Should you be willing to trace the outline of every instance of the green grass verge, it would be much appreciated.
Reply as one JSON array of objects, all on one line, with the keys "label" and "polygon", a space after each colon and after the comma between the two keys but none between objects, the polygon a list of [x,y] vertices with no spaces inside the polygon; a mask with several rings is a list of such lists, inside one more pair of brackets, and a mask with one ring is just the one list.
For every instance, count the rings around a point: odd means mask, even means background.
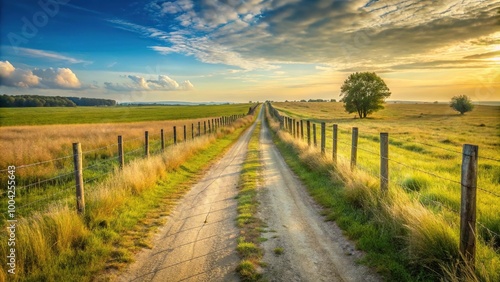
[{"label": "green grass verge", "polygon": [[251,137],[248,147],[248,152],[242,168],[240,179],[240,191],[237,197],[238,205],[237,209],[238,213],[237,221],[237,225],[240,229],[240,236],[238,240],[237,250],[242,260],[236,270],[239,274],[243,281],[261,281],[262,275],[258,269],[262,265],[260,261],[264,252],[259,244],[262,240],[260,236],[263,225],[262,221],[255,216],[258,208],[257,191],[261,168],[259,145],[259,139],[261,124],[262,123],[258,122]]},{"label": "green grass verge", "polygon": [[29,125],[72,124],[97,123],[118,123],[148,121],[191,119],[220,116],[222,113],[227,116],[247,113],[251,104],[247,103],[243,104],[217,105],[183,106],[126,106],[104,107],[51,107],[29,108],[0,108],[0,126]]},{"label": "green grass verge", "polygon": [[[219,158],[235,141],[248,126],[238,128],[233,132],[222,137],[200,150],[193,156],[181,164],[179,168],[171,170],[162,178],[158,180],[154,186],[139,193],[128,196],[123,203],[114,210],[112,215],[106,215],[106,220],[97,222],[93,219],[87,217],[83,219],[72,212],[64,213],[70,215],[65,222],[52,221],[53,217],[60,221],[60,217],[49,212],[40,216],[44,218],[47,226],[45,232],[49,234],[61,225],[66,229],[80,237],[65,245],[63,241],[52,247],[57,249],[57,256],[47,256],[48,250],[32,250],[34,263],[27,258],[24,273],[13,276],[2,277],[11,281],[94,281],[98,277],[107,279],[109,270],[118,269],[133,261],[134,253],[141,248],[150,247],[151,233],[164,223],[165,217],[175,205],[177,200],[197,181],[201,178],[205,170]],[[81,220],[85,220],[85,225],[80,224]],[[37,238],[26,236],[32,239]]]}]

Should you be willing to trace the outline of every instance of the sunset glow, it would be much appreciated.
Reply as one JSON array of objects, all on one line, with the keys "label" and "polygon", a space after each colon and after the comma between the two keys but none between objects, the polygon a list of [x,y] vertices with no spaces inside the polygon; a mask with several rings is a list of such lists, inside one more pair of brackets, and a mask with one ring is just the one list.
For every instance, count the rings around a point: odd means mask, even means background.
[{"label": "sunset glow", "polygon": [[218,101],[245,102],[252,100],[338,99],[341,85],[350,73],[358,71],[374,71],[384,79],[392,92],[391,100],[431,101],[447,101],[454,95],[468,94],[474,102],[500,100],[500,2],[471,0],[459,1],[393,1],[359,0],[351,1],[259,0],[99,1],[68,0],[20,1],[8,0],[1,3],[0,94],[26,94],[95,97],[114,99],[118,101]]}]

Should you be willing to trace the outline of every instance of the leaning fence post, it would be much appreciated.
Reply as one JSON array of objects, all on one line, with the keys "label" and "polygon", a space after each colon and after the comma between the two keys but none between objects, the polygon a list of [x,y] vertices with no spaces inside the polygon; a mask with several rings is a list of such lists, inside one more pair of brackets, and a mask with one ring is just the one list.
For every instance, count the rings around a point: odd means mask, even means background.
[{"label": "leaning fence post", "polygon": [[353,127],[352,130],[352,139],[351,156],[351,160],[350,167],[351,165],[351,170],[355,168],[356,166],[357,156],[358,138],[358,129],[357,127]]},{"label": "leaning fence post", "polygon": [[119,165],[120,169],[123,169],[124,165],[124,157],[123,140],[121,135],[119,136],[118,137],[118,155]]},{"label": "leaning fence post", "polygon": [[145,157],[149,157],[149,136],[148,131],[145,131]]},{"label": "leaning fence post", "polygon": [[476,218],[476,200],[477,176],[478,146],[475,145],[463,144],[463,152],[461,174],[461,206],[460,229],[460,252],[468,263],[470,267],[474,267],[475,263],[475,251],[476,240],[475,236]]},{"label": "leaning fence post", "polygon": [[326,126],[325,122],[322,122],[321,125],[321,153],[324,154],[325,154],[326,140]]},{"label": "leaning fence post", "polygon": [[388,133],[380,133],[380,185],[382,193],[386,193],[388,189],[389,179],[389,160]]},{"label": "leaning fence post", "polygon": [[337,124],[333,124],[333,129],[332,127],[333,132],[332,143],[332,159],[335,164],[337,163],[337,154],[338,146],[337,148],[338,136],[338,126]]},{"label": "leaning fence post", "polygon": [[178,144],[177,143],[177,137],[176,126],[174,126],[173,129],[173,133],[174,145]]},{"label": "leaning fence post", "polygon": [[74,165],[75,172],[76,194],[76,205],[78,214],[84,214],[85,210],[84,190],[83,181],[83,168],[82,161],[83,157],[80,143],[73,143],[73,147]]},{"label": "leaning fence post", "polygon": [[307,137],[307,141],[309,146],[311,145],[311,137],[310,122],[308,119],[306,122]]}]

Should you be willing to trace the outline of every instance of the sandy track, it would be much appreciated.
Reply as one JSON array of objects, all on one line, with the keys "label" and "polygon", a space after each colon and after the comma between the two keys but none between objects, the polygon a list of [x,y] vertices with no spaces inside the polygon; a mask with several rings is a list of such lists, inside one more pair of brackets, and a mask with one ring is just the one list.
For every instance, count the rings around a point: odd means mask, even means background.
[{"label": "sandy track", "polygon": [[[260,216],[269,227],[270,232],[262,234],[269,240],[263,243],[265,254],[263,261],[268,263],[266,276],[269,281],[381,281],[369,268],[355,264],[355,260],[361,256],[360,252],[355,251],[352,243],[345,239],[340,229],[332,222],[326,222],[319,214],[320,210],[307,193],[304,187],[286,164],[273,142],[267,125],[263,122],[260,136],[264,183],[259,196],[260,204]],[[285,250],[282,255],[277,256],[274,252],[275,247],[281,247]]]},{"label": "sandy track", "polygon": [[154,240],[152,249],[143,251],[136,256],[136,261],[124,274],[119,277],[117,281],[239,281],[235,269],[240,261],[236,251],[236,239],[239,233],[235,225],[237,203],[235,198],[238,193],[238,185],[241,168],[246,155],[248,144],[251,134],[255,127],[255,122],[239,139],[220,161],[211,168],[200,182],[194,185],[191,189],[179,203],[157,235]]}]

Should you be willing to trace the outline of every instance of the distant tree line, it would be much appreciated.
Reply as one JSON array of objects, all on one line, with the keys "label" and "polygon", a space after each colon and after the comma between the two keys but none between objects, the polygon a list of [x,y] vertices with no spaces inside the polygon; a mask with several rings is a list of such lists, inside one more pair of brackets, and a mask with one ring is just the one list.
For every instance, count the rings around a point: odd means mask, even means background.
[{"label": "distant tree line", "polygon": [[68,97],[54,96],[25,95],[7,95],[5,94],[0,96],[0,107],[65,107],[88,106],[112,106],[116,105],[116,100],[93,98]]}]

